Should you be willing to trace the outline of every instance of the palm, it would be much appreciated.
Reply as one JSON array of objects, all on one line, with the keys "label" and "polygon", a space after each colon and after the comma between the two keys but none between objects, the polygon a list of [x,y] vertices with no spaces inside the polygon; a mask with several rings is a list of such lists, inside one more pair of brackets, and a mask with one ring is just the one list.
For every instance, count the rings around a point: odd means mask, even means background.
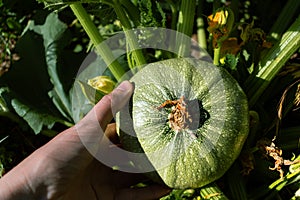
[{"label": "palm", "polygon": [[[72,199],[76,200],[89,199],[103,199],[107,200],[114,199],[120,199],[124,200],[129,199],[155,199],[167,193],[169,190],[158,185],[153,185],[146,188],[139,188],[133,189],[129,187],[134,185],[146,178],[139,174],[133,174],[116,171],[106,166],[91,156],[85,148],[80,148],[76,151],[65,151],[68,149],[78,149],[78,145],[80,144],[80,138],[73,133],[74,129],[69,129],[56,138],[56,140],[51,141],[49,145],[44,146],[41,150],[37,151],[35,156],[37,160],[43,160],[37,168],[42,179],[48,179],[44,188],[48,188],[48,194],[51,199]],[[105,134],[111,139],[116,137],[115,126],[113,125],[107,127]],[[45,170],[47,172],[43,178],[43,175]],[[110,149],[115,147],[106,147]],[[44,156],[46,153],[47,157]]]}]

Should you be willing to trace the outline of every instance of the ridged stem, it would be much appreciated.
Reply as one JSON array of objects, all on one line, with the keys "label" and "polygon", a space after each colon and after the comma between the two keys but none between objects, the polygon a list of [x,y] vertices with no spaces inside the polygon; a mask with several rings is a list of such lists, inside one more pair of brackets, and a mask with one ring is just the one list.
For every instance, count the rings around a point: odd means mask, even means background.
[{"label": "ridged stem", "polygon": [[146,64],[146,61],[143,54],[141,49],[139,47],[138,40],[135,34],[133,33],[132,28],[133,28],[126,14],[119,1],[120,0],[114,0],[114,8],[117,15],[123,27],[130,50],[132,50],[132,52],[131,53],[134,60],[134,61],[129,62],[131,68],[136,67],[139,69],[141,69],[142,65]]},{"label": "ridged stem", "polygon": [[300,1],[298,0],[288,0],[281,12],[279,16],[275,21],[270,31],[270,34],[273,38],[278,39],[290,23],[300,6]]},{"label": "ridged stem", "polygon": [[297,19],[286,32],[283,36],[281,40],[276,43],[268,52],[263,58],[260,62],[260,68],[259,72],[255,75],[250,76],[245,83],[245,91],[249,98],[249,107],[253,107],[270,83],[287,61],[294,52],[300,48],[300,15]]},{"label": "ridged stem", "polygon": [[196,23],[197,21],[197,35],[198,43],[200,47],[200,48],[207,49],[206,33],[204,20],[202,16],[202,11],[203,3],[202,1],[198,1],[197,10],[197,18]]},{"label": "ridged stem", "polygon": [[[172,20],[171,23],[171,29],[176,30],[176,22],[178,21],[176,21],[178,13],[176,8],[176,4],[171,0],[166,0],[166,1],[169,5],[170,6],[172,15],[170,16],[172,16],[171,19]],[[172,39],[171,41],[173,41]]]},{"label": "ridged stem", "polygon": [[220,55],[221,48],[219,44],[217,48],[216,46],[214,49],[213,64],[217,66],[219,65]]},{"label": "ridged stem", "polygon": [[111,72],[117,80],[120,80],[123,75],[125,72],[121,65],[118,63],[113,54],[110,48],[104,43],[103,42],[104,40],[97,28],[86,11],[80,3],[72,3],[74,4],[70,4],[70,7],[73,12],[79,21],[94,45],[98,54],[102,57],[104,61],[108,66]]},{"label": "ridged stem", "polygon": [[228,199],[219,188],[215,183],[210,183],[212,184],[207,185],[202,188],[201,188],[200,192],[200,196],[204,199],[208,199],[221,200],[228,200]]},{"label": "ridged stem", "polygon": [[177,28],[177,31],[183,34],[178,34],[176,38],[176,51],[178,55],[178,57],[182,57],[189,56],[190,52],[191,40],[188,41],[188,37],[184,37],[184,34],[188,36],[191,37],[193,29],[194,21],[196,6],[196,0],[192,0],[186,1],[188,0],[184,0],[181,2],[181,6],[179,12]]},{"label": "ridged stem", "polygon": [[120,3],[125,7],[128,14],[129,15],[131,20],[135,26],[138,26],[140,22],[140,16],[138,8],[130,1],[128,0],[120,0]]}]

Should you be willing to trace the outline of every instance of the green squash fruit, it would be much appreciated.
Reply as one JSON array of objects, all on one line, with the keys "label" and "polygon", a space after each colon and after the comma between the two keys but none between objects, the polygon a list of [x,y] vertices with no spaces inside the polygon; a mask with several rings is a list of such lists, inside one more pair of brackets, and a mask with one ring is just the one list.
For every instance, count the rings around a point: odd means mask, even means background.
[{"label": "green squash fruit", "polygon": [[139,158],[133,161],[134,165],[141,170],[151,164],[156,171],[148,174],[155,180],[161,179],[166,185],[172,188],[197,188],[207,184],[221,177],[228,169],[238,156],[241,150],[248,133],[249,127],[248,105],[246,96],[234,78],[222,68],[217,67],[210,63],[190,58],[177,58],[148,64],[131,78],[135,88],[130,107],[125,108],[118,113],[116,118],[118,131],[123,146],[126,150],[137,153]]}]

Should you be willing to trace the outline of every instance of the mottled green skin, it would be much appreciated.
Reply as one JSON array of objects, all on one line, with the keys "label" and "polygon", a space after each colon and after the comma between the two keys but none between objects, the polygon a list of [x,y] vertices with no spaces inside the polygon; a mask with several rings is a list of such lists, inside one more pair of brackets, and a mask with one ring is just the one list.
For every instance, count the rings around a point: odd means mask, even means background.
[{"label": "mottled green skin", "polygon": [[[126,149],[136,152],[145,152],[148,159],[166,185],[173,188],[196,188],[207,184],[221,177],[231,165],[238,156],[240,152],[248,133],[249,126],[247,98],[235,80],[224,70],[216,67],[209,63],[193,59],[171,59],[160,62],[149,64],[136,74],[131,80],[135,85],[135,90],[133,96],[132,116],[133,118],[132,128],[135,132],[138,140],[127,136],[122,131],[120,135]],[[157,109],[157,107],[167,100],[176,100],[182,96],[190,100],[198,99],[202,101],[203,107],[210,113],[210,118],[199,128],[195,130],[186,129],[176,132],[169,128],[168,123],[168,113],[166,109]],[[122,123],[128,119],[122,119],[122,110],[117,121],[118,125],[122,127]]]}]

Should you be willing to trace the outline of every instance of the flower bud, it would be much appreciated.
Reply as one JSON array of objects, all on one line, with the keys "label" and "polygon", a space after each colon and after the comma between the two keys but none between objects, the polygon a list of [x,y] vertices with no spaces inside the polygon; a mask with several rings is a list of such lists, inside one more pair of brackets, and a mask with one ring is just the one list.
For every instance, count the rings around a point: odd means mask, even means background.
[{"label": "flower bud", "polygon": [[208,16],[208,25],[209,25],[207,30],[213,35],[214,43],[216,44],[223,41],[224,40],[228,37],[233,27],[234,21],[234,15],[231,9],[226,7],[222,7],[222,8],[217,9],[212,15]]},{"label": "flower bud", "polygon": [[110,93],[114,88],[116,83],[108,76],[98,76],[88,80],[88,85],[89,85],[95,89],[100,91],[106,94]]}]

